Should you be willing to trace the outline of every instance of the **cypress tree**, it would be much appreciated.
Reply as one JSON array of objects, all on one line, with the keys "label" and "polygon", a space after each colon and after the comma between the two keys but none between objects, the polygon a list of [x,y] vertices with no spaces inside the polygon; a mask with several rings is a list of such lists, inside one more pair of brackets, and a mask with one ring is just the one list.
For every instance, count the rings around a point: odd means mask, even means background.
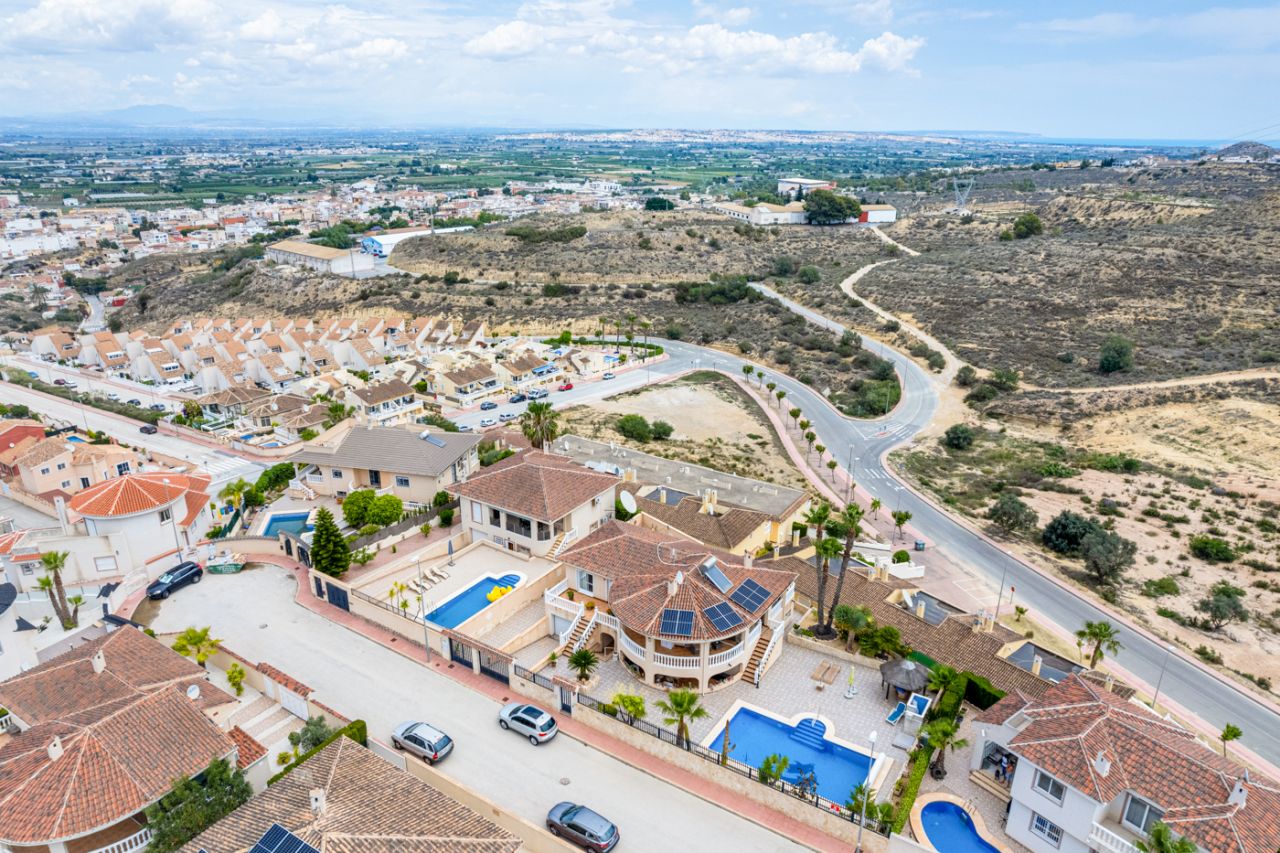
[{"label": "cypress tree", "polygon": [[350,550],[346,541],[340,532],[330,511],[322,507],[317,512],[311,551],[312,565],[320,572],[335,577],[340,577],[349,567],[351,560]]}]

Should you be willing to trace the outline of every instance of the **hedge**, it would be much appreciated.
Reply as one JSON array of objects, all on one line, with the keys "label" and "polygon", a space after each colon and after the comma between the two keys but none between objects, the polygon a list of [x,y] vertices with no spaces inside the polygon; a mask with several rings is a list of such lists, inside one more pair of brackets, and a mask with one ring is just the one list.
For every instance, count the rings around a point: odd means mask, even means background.
[{"label": "hedge", "polygon": [[919,651],[913,650],[907,655],[907,659],[920,663],[931,670],[938,663],[933,659]]},{"label": "hedge", "polygon": [[329,745],[338,738],[345,736],[349,738],[362,746],[367,746],[367,724],[362,720],[355,720],[335,732],[323,742],[299,757],[268,780],[268,785],[274,784],[283,778],[314,755]]},{"label": "hedge", "polygon": [[1007,694],[993,686],[987,679],[970,672],[966,672],[967,682],[964,697],[969,703],[983,710],[988,709]]},{"label": "hedge", "polygon": [[915,750],[915,758],[898,802],[897,811],[893,825],[893,833],[901,833],[907,821],[924,776],[927,771],[934,749],[932,745],[925,744]]},{"label": "hedge", "polygon": [[[627,342],[624,338],[619,345],[633,349],[647,350],[651,355],[656,356],[663,354],[665,350],[661,345],[639,341]],[[575,336],[571,341],[571,345],[580,345],[619,346],[617,341],[605,339],[587,339],[581,340]],[[541,341],[547,346],[559,346],[564,345],[558,336]]]}]

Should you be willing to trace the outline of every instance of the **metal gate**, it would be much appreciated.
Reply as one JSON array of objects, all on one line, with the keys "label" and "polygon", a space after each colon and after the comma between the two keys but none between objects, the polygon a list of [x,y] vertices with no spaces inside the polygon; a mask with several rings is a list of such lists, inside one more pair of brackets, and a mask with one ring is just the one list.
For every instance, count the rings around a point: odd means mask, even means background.
[{"label": "metal gate", "polygon": [[328,602],[344,610],[350,610],[348,591],[334,584],[327,584],[327,598]]},{"label": "metal gate", "polygon": [[559,689],[560,707],[563,712],[572,714],[573,696],[573,691],[560,685]]},{"label": "metal gate", "polygon": [[313,577],[315,589],[315,593],[317,597],[323,598],[325,594],[323,581],[318,577]]},{"label": "metal gate", "polygon": [[500,681],[505,684],[510,684],[509,663],[505,658],[492,655],[482,651],[480,655],[480,669],[481,673]]},{"label": "metal gate", "polygon": [[450,638],[449,642],[450,646],[450,657],[454,662],[464,664],[471,668],[472,664],[472,653],[471,649],[457,640]]}]

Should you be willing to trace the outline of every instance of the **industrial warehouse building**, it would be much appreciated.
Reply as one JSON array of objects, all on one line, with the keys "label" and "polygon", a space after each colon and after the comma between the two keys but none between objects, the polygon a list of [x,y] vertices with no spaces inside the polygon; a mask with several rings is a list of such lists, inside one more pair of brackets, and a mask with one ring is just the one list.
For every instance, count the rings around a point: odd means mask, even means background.
[{"label": "industrial warehouse building", "polygon": [[373,270],[376,261],[373,256],[354,249],[338,249],[295,240],[286,240],[271,245],[266,248],[264,255],[267,260],[283,264],[308,267],[317,271],[353,277],[360,273]]}]

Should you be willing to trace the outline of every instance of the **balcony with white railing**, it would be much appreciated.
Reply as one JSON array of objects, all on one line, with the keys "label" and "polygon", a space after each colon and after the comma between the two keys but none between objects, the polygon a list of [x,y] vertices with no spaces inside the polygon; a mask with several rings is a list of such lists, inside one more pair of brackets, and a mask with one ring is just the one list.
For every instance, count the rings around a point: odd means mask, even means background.
[{"label": "balcony with white railing", "polygon": [[1093,850],[1109,853],[1139,853],[1139,849],[1123,836],[1095,822],[1092,826],[1088,839],[1089,844]]},{"label": "balcony with white railing", "polygon": [[735,661],[743,655],[749,644],[745,643],[739,643],[729,649],[710,656],[708,663],[709,668],[715,668]]},{"label": "balcony with white railing", "polygon": [[544,595],[544,600],[550,613],[575,622],[584,612],[583,604],[573,602],[558,596],[552,597]]},{"label": "balcony with white railing", "polygon": [[661,667],[676,669],[700,669],[702,664],[702,657],[698,655],[683,656],[655,653],[653,656],[654,663]]},{"label": "balcony with white railing", "polygon": [[152,832],[149,827],[144,827],[128,837],[88,852],[91,853],[131,853],[145,849],[148,845],[152,837]]},{"label": "balcony with white railing", "polygon": [[597,620],[601,627],[612,631],[616,634],[622,633],[621,625],[617,617],[606,613],[598,613]]},{"label": "balcony with white railing", "polygon": [[622,647],[633,660],[639,661],[643,661],[647,659],[647,653],[645,647],[638,644],[629,638],[624,631],[619,631],[618,635],[620,639]]}]

